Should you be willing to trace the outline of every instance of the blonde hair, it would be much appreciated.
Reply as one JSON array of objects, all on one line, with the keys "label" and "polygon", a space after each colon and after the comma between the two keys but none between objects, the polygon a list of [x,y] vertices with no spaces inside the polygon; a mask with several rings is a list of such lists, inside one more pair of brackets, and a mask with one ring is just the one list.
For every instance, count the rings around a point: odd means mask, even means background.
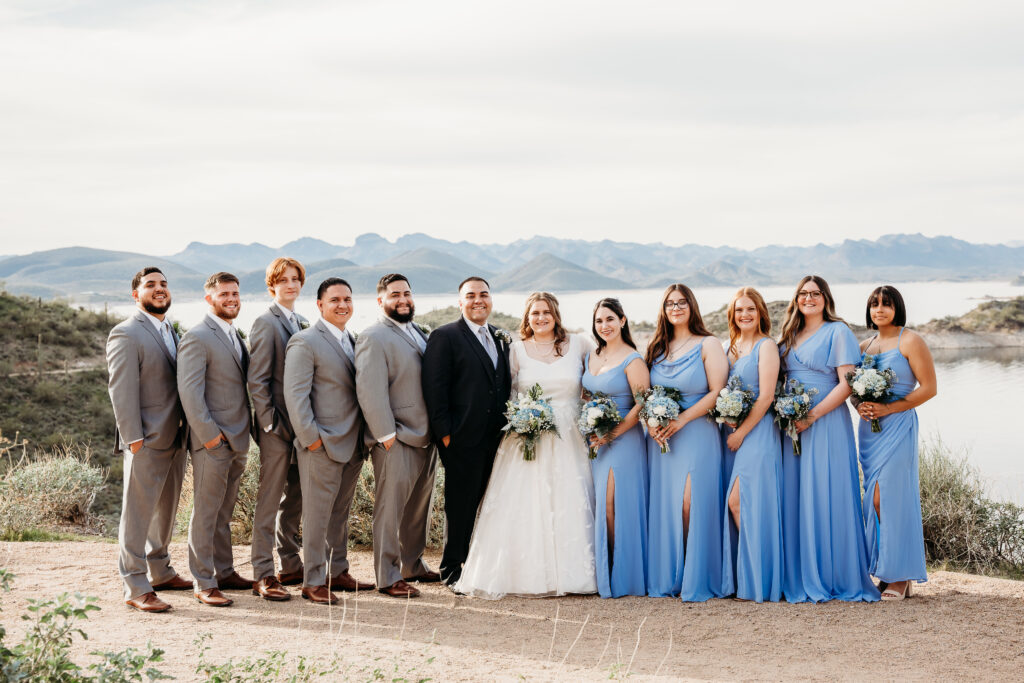
[{"label": "blonde hair", "polygon": [[554,327],[555,340],[554,349],[557,356],[562,356],[562,347],[567,340],[568,335],[562,324],[557,298],[553,294],[541,291],[531,293],[526,299],[524,312],[520,326],[519,333],[520,338],[524,341],[533,337],[534,333],[529,324],[529,314],[532,307],[535,303],[542,301],[548,304],[555,322]]},{"label": "blonde hair", "polygon": [[735,305],[738,300],[745,297],[751,299],[755,306],[759,316],[758,331],[765,336],[770,336],[772,326],[768,309],[763,298],[757,290],[751,287],[742,287],[733,296],[727,310],[727,315],[729,335],[729,347],[726,353],[732,353],[735,349],[735,344],[740,335],[740,331],[735,321]]},{"label": "blonde hair", "polygon": [[266,270],[266,275],[265,279],[268,290],[272,290],[274,285],[283,277],[285,272],[290,266],[297,270],[301,285],[305,283],[305,270],[302,264],[298,261],[292,258],[286,257],[278,257],[269,264]]}]

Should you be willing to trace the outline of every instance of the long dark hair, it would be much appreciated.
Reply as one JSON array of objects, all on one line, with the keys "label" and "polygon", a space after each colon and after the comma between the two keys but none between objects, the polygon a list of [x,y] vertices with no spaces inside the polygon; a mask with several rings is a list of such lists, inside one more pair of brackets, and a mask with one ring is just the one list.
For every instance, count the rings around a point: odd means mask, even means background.
[{"label": "long dark hair", "polygon": [[629,346],[636,350],[636,345],[631,336],[628,320],[626,317],[620,301],[616,298],[609,297],[599,300],[595,306],[592,315],[592,333],[597,345],[596,352],[599,356],[607,345],[605,341],[597,332],[595,319],[597,311],[601,308],[606,308],[613,312],[619,319],[624,320],[621,332],[622,340]]},{"label": "long dark hair", "polygon": [[552,293],[540,291],[531,293],[526,299],[524,312],[519,331],[519,336],[524,341],[533,337],[534,333],[528,322],[530,310],[533,304],[539,301],[543,301],[549,305],[554,319],[554,331],[555,339],[554,348],[556,356],[561,356],[564,345],[568,337],[567,332],[563,326],[557,298]]},{"label": "long dark hair", "polygon": [[787,307],[785,320],[779,341],[779,347],[785,346],[784,356],[788,355],[798,334],[804,329],[806,322],[798,304],[798,296],[801,289],[806,283],[812,281],[816,283],[824,296],[824,303],[823,318],[825,322],[847,322],[836,314],[832,293],[827,283],[820,275],[806,275],[799,282],[792,298]]},{"label": "long dark hair", "polygon": [[645,361],[650,368],[659,357],[666,354],[673,337],[674,329],[665,312],[665,303],[669,295],[674,292],[680,292],[688,303],[690,314],[688,322],[688,329],[692,334],[700,336],[713,336],[703,322],[696,299],[691,289],[682,283],[675,283],[668,286],[662,295],[655,332],[647,349]]},{"label": "long dark hair", "polygon": [[902,327],[906,325],[906,306],[902,296],[896,288],[890,285],[883,285],[874,289],[868,297],[865,314],[866,326],[870,329],[878,329],[871,317],[871,307],[877,302],[890,306],[894,309],[893,325],[897,327]]}]

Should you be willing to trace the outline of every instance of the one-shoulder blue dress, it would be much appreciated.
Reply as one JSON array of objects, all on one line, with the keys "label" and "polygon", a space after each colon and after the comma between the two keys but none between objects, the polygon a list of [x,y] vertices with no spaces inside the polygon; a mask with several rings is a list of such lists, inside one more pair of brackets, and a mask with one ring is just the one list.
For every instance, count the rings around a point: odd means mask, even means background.
[{"label": "one-shoulder blue dress", "polygon": [[[659,444],[648,438],[648,458],[650,473],[648,532],[648,594],[655,597],[680,596],[683,601],[701,601],[725,595],[722,585],[722,481],[721,437],[717,425],[701,416],[690,422],[669,439],[670,452],[662,455]],[[680,390],[684,410],[692,406],[709,392],[701,350],[702,344],[698,345],[677,359],[666,362],[662,356],[651,367],[651,383]],[[690,505],[689,526],[685,541],[682,515],[685,484],[690,477]]]},{"label": "one-shoulder blue dress", "polygon": [[[735,455],[726,492],[723,529],[723,582],[726,593],[735,593],[738,598],[760,602],[779,601],[782,593],[783,557],[781,491],[782,487],[782,459],[779,433],[770,410],[746,436]],[[739,376],[745,388],[754,392],[756,400],[760,393],[759,370],[759,348],[764,339],[760,339],[747,356],[740,358],[731,366],[730,377]],[[738,531],[730,512],[727,502],[734,486],[740,486],[740,527]],[[723,433],[731,433],[732,429],[724,428]]]},{"label": "one-shoulder blue dress", "polygon": [[[603,599],[628,595],[646,595],[647,509],[648,474],[645,438],[638,424],[601,448],[591,465],[596,495],[595,506],[594,541],[598,592]],[[642,357],[634,352],[616,367],[595,376],[591,374],[587,355],[582,382],[584,388],[591,393],[603,393],[614,400],[623,419],[634,406],[634,399],[625,370],[631,362]],[[607,489],[610,476],[614,478],[614,540],[610,554],[606,514]]]},{"label": "one-shoulder blue dress", "polygon": [[[880,417],[881,432],[871,432],[870,421],[859,420],[860,461],[864,473],[865,493],[862,501],[870,574],[888,583],[909,580],[923,582],[927,580],[920,495],[918,460],[918,418],[915,410],[911,409]],[[917,380],[906,357],[899,351],[899,339],[896,348],[874,355],[875,367],[881,370],[891,368],[898,376],[892,391],[895,400],[901,399],[916,388]],[[881,521],[876,514],[873,502],[875,485],[879,486]]]},{"label": "one-shoulder blue dress", "polygon": [[[861,507],[861,495],[851,414],[844,403],[821,417],[800,435],[802,455],[794,455],[790,438],[783,439],[783,533],[785,562],[783,593],[788,602],[821,602],[836,599],[848,601],[877,601],[881,596],[869,577]],[[843,365],[856,365],[860,359],[859,342],[846,324],[836,321],[826,323],[800,345],[786,354],[784,345],[780,350],[786,377],[802,382],[807,389],[816,388],[819,393],[812,397],[812,406],[820,403],[838,383],[837,368]]]}]

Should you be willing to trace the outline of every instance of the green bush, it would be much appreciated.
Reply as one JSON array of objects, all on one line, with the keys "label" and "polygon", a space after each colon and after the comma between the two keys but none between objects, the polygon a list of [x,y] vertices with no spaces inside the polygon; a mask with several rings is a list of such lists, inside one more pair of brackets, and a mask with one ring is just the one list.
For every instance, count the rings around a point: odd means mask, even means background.
[{"label": "green bush", "polygon": [[929,562],[946,564],[952,567],[978,573],[1002,573],[1017,575],[1024,573],[1024,506],[992,500],[977,470],[967,462],[966,453],[954,453],[937,438],[923,443],[920,454],[920,480],[922,511],[926,555]]}]

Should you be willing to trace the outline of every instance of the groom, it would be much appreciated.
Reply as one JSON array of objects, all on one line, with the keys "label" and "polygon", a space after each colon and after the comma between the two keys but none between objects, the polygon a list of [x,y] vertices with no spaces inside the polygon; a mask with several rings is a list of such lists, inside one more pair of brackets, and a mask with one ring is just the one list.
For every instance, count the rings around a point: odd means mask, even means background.
[{"label": "groom", "polygon": [[458,320],[438,328],[429,337],[424,357],[422,379],[432,434],[437,435],[440,458],[445,469],[445,509],[447,521],[447,536],[440,567],[442,581],[452,586],[459,578],[467,556],[477,511],[488,482],[505,421],[503,409],[510,392],[509,337],[487,323],[492,307],[488,281],[476,276],[465,279],[459,286],[459,307],[462,314]]}]

